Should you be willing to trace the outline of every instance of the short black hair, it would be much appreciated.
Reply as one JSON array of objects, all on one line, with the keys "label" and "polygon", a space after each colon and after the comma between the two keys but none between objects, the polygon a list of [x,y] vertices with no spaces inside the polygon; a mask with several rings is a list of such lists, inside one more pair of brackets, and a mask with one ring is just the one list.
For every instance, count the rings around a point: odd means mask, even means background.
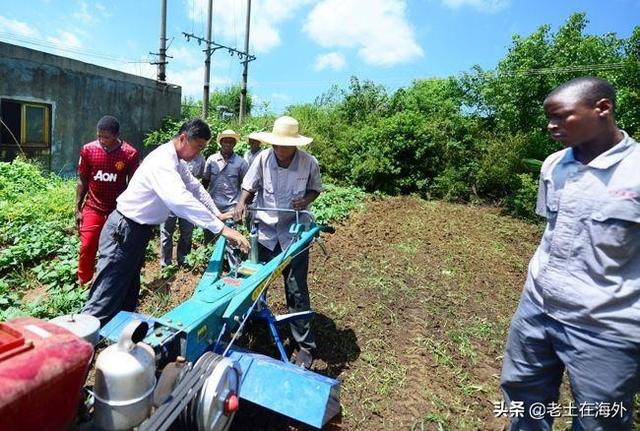
[{"label": "short black hair", "polygon": [[616,100],[616,92],[612,85],[607,81],[603,79],[591,76],[583,76],[568,81],[555,88],[547,97],[547,99],[568,90],[576,91],[581,100],[590,105],[594,105],[599,100],[606,98],[611,100],[615,112]]},{"label": "short black hair", "polygon": [[107,131],[115,135],[119,134],[120,128],[120,124],[116,118],[110,115],[105,115],[98,121],[97,126],[97,130]]},{"label": "short black hair", "polygon": [[179,130],[174,137],[178,137],[180,134],[185,133],[189,139],[203,139],[207,141],[211,138],[211,131],[207,123],[203,120],[199,118],[195,118],[189,120],[182,124]]}]

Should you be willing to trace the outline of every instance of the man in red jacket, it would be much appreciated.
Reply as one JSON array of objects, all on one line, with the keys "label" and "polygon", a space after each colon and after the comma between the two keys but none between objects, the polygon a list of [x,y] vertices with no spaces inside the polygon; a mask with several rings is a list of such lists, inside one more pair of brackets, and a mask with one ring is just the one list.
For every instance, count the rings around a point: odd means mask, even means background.
[{"label": "man in red jacket", "polygon": [[127,143],[119,138],[119,123],[117,119],[111,116],[103,116],[97,124],[97,140],[86,144],[81,148],[78,169],[78,178],[76,198],[76,221],[80,238],[80,251],[77,275],[79,283],[84,284],[90,282],[93,277],[100,233],[107,217],[116,208],[116,199],[126,188],[128,183],[139,164],[139,158],[137,150]]}]

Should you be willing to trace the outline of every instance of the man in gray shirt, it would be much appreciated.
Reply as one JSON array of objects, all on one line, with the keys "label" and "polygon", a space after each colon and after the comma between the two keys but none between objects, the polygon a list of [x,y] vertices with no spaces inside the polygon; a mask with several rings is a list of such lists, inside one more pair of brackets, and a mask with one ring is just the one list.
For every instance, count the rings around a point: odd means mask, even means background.
[{"label": "man in gray shirt", "polygon": [[542,165],[536,212],[547,219],[547,225],[540,244],[530,263],[522,297],[511,323],[503,363],[501,383],[512,419],[511,430],[552,430],[554,412],[558,410],[559,385],[566,367],[575,401],[573,416],[573,430],[631,430],[633,399],[640,385],[640,145],[617,126],[615,120],[615,91],[607,81],[591,77],[582,77],[567,82],[550,93],[543,104],[548,120],[548,130],[553,138],[567,148],[548,156]]},{"label": "man in gray shirt", "polygon": [[[191,222],[183,218],[179,218],[171,212],[166,221],[160,225],[160,243],[161,241],[160,255],[161,267],[165,267],[172,264],[173,242],[173,237],[177,224],[179,229],[179,235],[176,253],[177,263],[180,267],[184,264],[186,256],[190,253],[192,245],[192,238],[194,226]],[[193,160],[180,162],[185,164],[188,170],[194,177],[198,179],[202,178],[205,164],[205,159],[201,154],[197,154]]]},{"label": "man in gray shirt", "polygon": [[245,153],[243,157],[248,164],[249,167],[255,159],[262,150],[261,146],[261,142],[255,138],[255,133],[251,133],[253,134],[248,135],[248,139],[249,149]]},{"label": "man in gray shirt", "polygon": [[[227,129],[217,135],[217,142],[220,148],[220,151],[210,156],[206,161],[203,175],[203,184],[211,196],[217,208],[223,213],[227,212],[234,209],[238,201],[240,194],[242,181],[248,169],[248,163],[234,152],[234,148],[240,136],[233,130]],[[210,242],[214,237],[209,232],[205,231],[205,242]]]},{"label": "man in gray shirt", "polygon": [[[294,118],[285,116],[276,120],[271,133],[265,132],[256,133],[256,137],[263,142],[271,144],[272,148],[262,151],[252,164],[242,184],[242,193],[236,207],[235,216],[238,220],[245,211],[246,202],[255,194],[257,208],[278,208],[304,210],[316,199],[322,190],[322,185],[319,166],[315,157],[296,148],[310,143],[313,139],[298,135],[298,123]],[[288,248],[294,238],[289,229],[296,219],[294,213],[270,211],[260,211],[256,215],[259,225],[259,232],[258,236],[260,261],[269,261]],[[309,261],[309,253],[306,249],[293,258],[290,263],[283,271],[287,304],[290,312],[299,312],[311,309],[307,281],[307,276]],[[312,351],[316,346],[310,320],[296,320],[290,326],[293,336],[299,348],[292,357],[295,363],[306,368],[310,367],[312,360]]]}]

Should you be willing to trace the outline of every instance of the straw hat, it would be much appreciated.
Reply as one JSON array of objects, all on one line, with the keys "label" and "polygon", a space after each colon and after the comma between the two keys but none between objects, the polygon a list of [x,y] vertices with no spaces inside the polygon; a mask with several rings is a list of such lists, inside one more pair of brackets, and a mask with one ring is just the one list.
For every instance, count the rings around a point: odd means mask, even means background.
[{"label": "straw hat", "polygon": [[217,144],[220,145],[220,141],[224,138],[229,138],[227,137],[234,138],[237,144],[241,136],[235,132],[236,131],[229,129],[227,129],[217,135]]},{"label": "straw hat", "polygon": [[248,138],[256,139],[267,144],[282,146],[300,146],[307,145],[313,141],[313,138],[303,136],[298,133],[299,128],[298,121],[291,117],[287,116],[282,116],[275,120],[275,121],[271,132],[255,132],[248,135]]}]

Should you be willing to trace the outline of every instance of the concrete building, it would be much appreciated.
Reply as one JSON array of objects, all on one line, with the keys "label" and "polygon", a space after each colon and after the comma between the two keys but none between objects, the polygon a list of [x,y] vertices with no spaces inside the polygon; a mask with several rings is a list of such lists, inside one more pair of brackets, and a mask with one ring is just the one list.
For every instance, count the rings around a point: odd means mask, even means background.
[{"label": "concrete building", "polygon": [[149,131],[159,127],[165,117],[179,118],[181,105],[181,90],[179,86],[163,84],[153,80],[59,56],[15,45],[0,42],[0,161],[9,161],[22,151],[30,157],[40,158],[53,172],[66,176],[74,175],[81,145],[96,138],[95,124],[105,114],[113,115],[119,119],[121,126],[121,137],[142,151],[144,135]]}]

